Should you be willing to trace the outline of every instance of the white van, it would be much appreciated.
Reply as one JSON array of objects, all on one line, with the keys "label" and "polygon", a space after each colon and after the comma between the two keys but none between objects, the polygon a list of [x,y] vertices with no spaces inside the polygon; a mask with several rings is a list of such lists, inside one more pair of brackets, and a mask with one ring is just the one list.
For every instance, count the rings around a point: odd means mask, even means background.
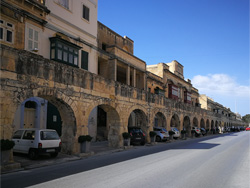
[{"label": "white van", "polygon": [[39,154],[45,153],[49,153],[52,157],[56,157],[60,151],[61,149],[61,140],[59,136],[55,130],[47,129],[38,129],[32,128],[34,129],[20,129],[15,132],[12,139],[15,143],[15,145],[13,149],[13,152],[22,153],[28,154],[31,159],[35,159],[37,158]]}]

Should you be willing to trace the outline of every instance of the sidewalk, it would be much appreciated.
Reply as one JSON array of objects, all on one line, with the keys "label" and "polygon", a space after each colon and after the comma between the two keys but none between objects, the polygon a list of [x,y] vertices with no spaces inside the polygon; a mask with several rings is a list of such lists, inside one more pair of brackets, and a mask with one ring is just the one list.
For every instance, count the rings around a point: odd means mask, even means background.
[{"label": "sidewalk", "polygon": [[27,155],[25,154],[15,153],[13,157],[14,159],[14,163],[12,163],[8,164],[6,168],[3,168],[1,172],[2,174],[7,173],[9,173],[17,171],[30,169],[57,164],[58,164],[70,161],[79,160],[82,158],[85,158],[94,155],[102,155],[111,153],[124,150],[129,148],[114,148],[108,147],[108,141],[105,141],[101,142],[95,142],[91,143],[91,152],[87,153],[83,153],[76,155],[68,155],[60,152],[56,158],[51,158],[50,155],[40,155],[38,159],[34,160],[29,159]]}]

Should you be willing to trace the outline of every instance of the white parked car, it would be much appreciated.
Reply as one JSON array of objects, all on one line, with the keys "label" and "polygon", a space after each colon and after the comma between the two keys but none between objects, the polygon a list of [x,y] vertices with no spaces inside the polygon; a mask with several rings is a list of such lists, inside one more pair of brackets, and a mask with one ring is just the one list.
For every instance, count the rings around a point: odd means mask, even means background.
[{"label": "white parked car", "polygon": [[15,143],[15,145],[13,149],[13,152],[22,153],[28,154],[31,159],[35,159],[37,158],[39,154],[45,153],[49,153],[52,157],[56,157],[60,151],[61,149],[61,140],[59,136],[55,130],[47,129],[37,129],[33,128],[35,129],[20,129],[15,132],[12,139]]},{"label": "white parked car", "polygon": [[201,135],[201,131],[200,128],[196,127],[192,127],[192,131],[194,132],[196,137],[200,136]]},{"label": "white parked car", "polygon": [[165,141],[167,141],[169,139],[169,135],[168,131],[164,128],[160,127],[154,127],[153,129],[156,134],[156,142]]},{"label": "white parked car", "polygon": [[178,139],[180,137],[180,133],[178,129],[175,127],[170,127],[171,129],[169,130],[172,130],[175,134],[174,133],[173,138]]}]

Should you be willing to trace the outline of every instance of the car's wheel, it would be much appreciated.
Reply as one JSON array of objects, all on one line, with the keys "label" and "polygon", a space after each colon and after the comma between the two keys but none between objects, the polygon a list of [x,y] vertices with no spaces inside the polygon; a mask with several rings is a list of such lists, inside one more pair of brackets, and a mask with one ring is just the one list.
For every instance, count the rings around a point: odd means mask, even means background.
[{"label": "car's wheel", "polygon": [[36,150],[34,149],[30,149],[28,154],[30,159],[32,159],[33,160],[38,158],[38,154]]},{"label": "car's wheel", "polygon": [[161,137],[160,136],[156,136],[156,142],[160,142],[161,141]]},{"label": "car's wheel", "polygon": [[50,155],[53,159],[54,158],[58,156],[58,152],[54,152],[56,153],[50,153]]}]

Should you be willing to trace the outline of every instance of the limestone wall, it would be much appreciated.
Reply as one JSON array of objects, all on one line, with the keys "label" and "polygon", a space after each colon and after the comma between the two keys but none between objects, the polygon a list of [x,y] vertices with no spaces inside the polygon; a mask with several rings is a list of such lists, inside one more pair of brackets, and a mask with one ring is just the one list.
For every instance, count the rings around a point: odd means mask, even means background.
[{"label": "limestone wall", "polygon": [[21,103],[31,97],[39,97],[47,100],[55,106],[56,106],[62,118],[62,134],[63,152],[71,154],[79,152],[79,146],[77,139],[79,135],[90,133],[89,126],[89,117],[91,117],[91,112],[98,106],[102,107],[108,114],[108,139],[111,146],[117,147],[122,145],[122,132],[126,131],[130,114],[135,110],[141,110],[145,116],[143,128],[148,136],[148,131],[152,129],[155,115],[160,111],[165,118],[166,129],[170,127],[171,120],[172,116],[177,115],[180,121],[180,129],[182,129],[184,116],[188,116],[190,120],[197,118],[199,127],[202,118],[206,121],[212,122],[216,122],[221,125],[225,123],[238,124],[236,120],[226,117],[221,114],[215,114],[206,110],[166,98],[167,97],[149,93],[145,90],[139,89],[110,80],[105,79],[92,73],[49,60],[35,54],[1,45],[0,51],[1,55],[1,81],[0,104],[0,128],[1,138],[11,138],[15,127],[14,118]]}]

